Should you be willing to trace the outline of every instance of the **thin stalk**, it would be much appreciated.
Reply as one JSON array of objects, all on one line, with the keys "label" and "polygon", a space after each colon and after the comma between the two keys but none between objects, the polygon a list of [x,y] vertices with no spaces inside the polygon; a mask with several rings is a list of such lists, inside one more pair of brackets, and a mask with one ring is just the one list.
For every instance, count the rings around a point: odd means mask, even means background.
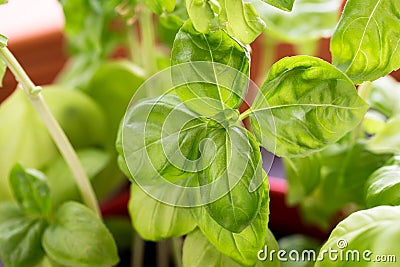
[{"label": "thin stalk", "polygon": [[261,64],[259,72],[260,73],[257,78],[256,82],[260,87],[264,81],[269,70],[273,64],[275,60],[275,52],[276,42],[273,38],[268,35],[264,33],[262,37],[263,43],[263,48],[262,55]]},{"label": "thin stalk", "polygon": [[134,233],[133,238],[132,245],[131,262],[131,266],[134,267],[143,266],[144,261],[144,253],[145,241],[136,233]]},{"label": "thin stalk", "polygon": [[84,203],[100,217],[100,212],[94,192],[76,153],[68,139],[48,107],[42,96],[40,87],[35,86],[22,67],[10,51],[5,47],[0,49],[0,56],[14,75],[24,90],[28,98],[45,124],[52,138],[66,162],[70,169],[74,177],[83,199]]},{"label": "thin stalk", "polygon": [[[372,87],[372,83],[368,81],[363,83],[358,87],[358,93],[361,98],[366,102],[370,94]],[[353,131],[351,134],[351,136],[350,143],[354,145],[359,137],[362,136],[363,132],[363,128],[362,121]]]},{"label": "thin stalk", "polygon": [[183,267],[182,256],[182,237],[173,237],[172,239],[171,237],[172,249],[173,257],[175,264],[176,267]]},{"label": "thin stalk", "polygon": [[252,113],[252,109],[250,108],[244,111],[244,112],[239,115],[239,121],[242,121]]},{"label": "thin stalk", "polygon": [[137,24],[127,25],[127,41],[129,56],[132,62],[136,63],[137,65],[142,66],[142,59],[139,52],[140,50],[140,46],[138,40],[137,41],[138,35],[136,25]]},{"label": "thin stalk", "polygon": [[146,72],[146,75],[149,76],[153,74],[157,71],[157,67],[156,52],[154,48],[155,46],[155,38],[153,20],[152,13],[147,7],[143,6],[140,14],[139,19],[141,30],[141,46],[142,60],[143,66]]},{"label": "thin stalk", "polygon": [[163,240],[156,243],[157,253],[156,267],[168,267],[169,265],[169,253],[168,240]]}]

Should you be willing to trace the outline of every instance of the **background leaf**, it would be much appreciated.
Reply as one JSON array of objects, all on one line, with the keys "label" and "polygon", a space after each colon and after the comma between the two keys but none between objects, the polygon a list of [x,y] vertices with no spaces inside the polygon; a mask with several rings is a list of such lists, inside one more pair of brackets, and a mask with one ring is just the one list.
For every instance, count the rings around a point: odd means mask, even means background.
[{"label": "background leaf", "polygon": [[368,107],[366,103],[359,97],[352,83],[347,76],[328,63],[318,58],[307,56],[286,57],[274,64],[251,109],[251,126],[259,142],[269,151],[279,156],[286,157],[304,156],[319,150],[330,144],[334,143],[360,123]]},{"label": "background leaf", "polygon": [[47,184],[46,178],[43,173],[35,170],[25,170],[20,164],[16,164],[12,169],[10,175],[10,184],[15,198],[25,213],[29,214],[38,215],[48,215],[50,211],[51,207],[50,189]]},{"label": "background leaf", "polygon": [[322,37],[329,37],[335,29],[338,18],[339,9],[341,4],[341,0],[296,0],[293,7],[293,11],[289,12],[283,11],[273,7],[261,1],[252,1],[256,9],[266,24],[265,32],[269,35],[279,40],[296,44],[318,39]]},{"label": "background leaf", "polygon": [[10,202],[2,202],[0,205],[0,257],[4,266],[19,267],[30,267],[40,260],[44,255],[41,245],[41,240],[43,232],[47,224],[45,220],[37,217],[25,216],[19,207]]},{"label": "background leaf", "polygon": [[373,82],[372,85],[371,91],[368,97],[368,102],[371,107],[372,108],[389,118],[393,117],[400,113],[400,83],[390,76],[385,76]]},{"label": "background leaf", "polygon": [[381,205],[400,205],[400,157],[397,156],[393,158],[384,166],[375,171],[368,179],[366,185],[366,203],[368,207],[373,207]]},{"label": "background leaf", "polygon": [[190,208],[177,207],[171,206],[156,200],[144,192],[136,184],[131,184],[131,197],[129,203],[129,210],[133,225],[135,229],[141,237],[147,240],[156,241],[172,237],[184,235],[192,231],[196,226],[196,222],[191,213]]},{"label": "background leaf", "polygon": [[[243,128],[237,127],[231,127],[227,129],[216,129],[208,133],[205,137],[213,141],[205,145],[202,149],[204,155],[200,163],[202,165],[204,159],[206,168],[199,173],[199,177],[200,185],[212,184],[205,190],[200,189],[204,203],[208,203],[206,209],[212,218],[223,227],[230,231],[238,233],[247,227],[254,219],[259,211],[264,189],[262,186],[258,188],[255,186],[260,186],[265,177],[262,168],[261,154],[257,143],[252,135]],[[207,151],[213,151],[211,146],[215,146],[216,153],[207,155]]]},{"label": "background leaf", "polygon": [[346,4],[341,18],[331,40],[332,63],[344,72],[357,84],[366,81],[372,81],[384,76],[397,69],[400,68],[400,48],[399,44],[400,34],[400,30],[398,26],[400,23],[400,17],[398,13],[400,9],[400,2],[396,0],[349,0]]},{"label": "background leaf", "polygon": [[[377,266],[378,262],[376,256],[381,255],[394,255],[397,260],[400,256],[398,249],[396,247],[397,241],[400,237],[400,230],[398,220],[400,213],[400,207],[382,206],[353,213],[347,218],[338,224],[331,234],[327,242],[323,245],[319,257],[324,261],[317,261],[314,267],[326,267],[347,266],[368,267]],[[331,250],[336,250],[344,255],[351,253],[351,251],[359,251],[360,262],[352,261],[347,262],[338,260],[333,262],[326,254],[322,257],[322,251],[328,251]],[[370,261],[363,260],[362,256],[365,250],[371,251],[368,256]],[[395,267],[399,263],[387,261],[384,266]],[[338,248],[338,243],[346,246],[342,249]]]},{"label": "background leaf", "polygon": [[399,135],[400,127],[400,115],[395,117],[388,120],[379,132],[370,139],[368,143],[368,149],[376,153],[394,153],[398,154],[400,151],[400,133]]},{"label": "background leaf", "polygon": [[63,265],[80,267],[87,266],[95,267],[96,266],[108,266],[116,264],[119,260],[116,245],[109,231],[97,216],[89,209],[81,204],[74,202],[65,202],[58,210],[55,216],[55,220],[45,231],[43,237],[42,244],[47,255],[54,261]]},{"label": "background leaf", "polygon": [[145,0],[146,5],[155,13],[159,15],[160,15],[164,12],[171,12],[173,11],[175,6],[176,0]]}]

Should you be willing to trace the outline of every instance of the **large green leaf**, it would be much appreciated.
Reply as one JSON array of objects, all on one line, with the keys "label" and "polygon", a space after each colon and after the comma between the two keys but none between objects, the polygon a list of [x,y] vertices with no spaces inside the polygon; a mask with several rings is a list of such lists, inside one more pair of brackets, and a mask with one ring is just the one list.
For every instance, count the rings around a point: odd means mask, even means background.
[{"label": "large green leaf", "polygon": [[293,7],[295,0],[265,0],[263,1],[273,6],[286,11],[291,11]]},{"label": "large green leaf", "polygon": [[162,202],[177,206],[197,206],[202,204],[198,187],[192,187],[198,185],[197,178],[199,155],[199,144],[206,132],[208,122],[186,108],[175,95],[164,95],[158,98],[147,100],[129,107],[122,128],[122,146],[119,150],[130,173],[129,177],[145,191],[154,198]]},{"label": "large green leaf", "polygon": [[[262,169],[261,155],[259,146],[253,136],[246,129],[234,126],[227,129],[216,129],[208,133],[205,137],[213,141],[205,144],[202,149],[203,155],[200,164],[202,168],[205,161],[204,168],[199,175],[200,185],[212,185],[205,189],[201,189],[201,193],[204,203],[208,203],[206,209],[212,218],[223,227],[233,232],[240,232],[248,226],[254,219],[258,213],[260,207],[264,189],[262,186],[262,181],[265,177]],[[212,151],[215,146],[216,154],[207,153]]]},{"label": "large green leaf", "polygon": [[178,207],[171,206],[154,199],[141,190],[137,185],[133,184],[131,186],[131,195],[129,203],[129,210],[133,225],[135,229],[141,237],[147,240],[157,241],[171,237],[184,235],[192,231],[196,226],[196,222],[191,213],[190,208]]},{"label": "large green leaf", "polygon": [[384,166],[375,171],[369,178],[366,184],[366,203],[368,207],[372,207],[382,205],[400,205],[400,157],[398,156],[392,159]]},{"label": "large green leaf", "polygon": [[[400,207],[382,206],[354,213],[337,225],[337,226],[332,232],[328,240],[322,247],[318,256],[319,260],[315,263],[315,267],[334,267],[338,266],[355,267],[372,267],[381,266],[394,267],[399,265],[397,261],[400,256],[397,246],[400,235],[400,225],[398,222],[400,215]],[[337,255],[336,260],[332,260],[329,255]],[[329,254],[329,251],[338,251],[333,253]]]},{"label": "large green leaf", "polygon": [[359,124],[368,108],[367,104],[359,97],[350,79],[340,71],[328,63],[320,59],[308,56],[295,56],[285,58],[274,64],[270,71],[266,80],[251,109],[251,126],[259,142],[269,151],[279,156],[289,157],[304,156],[319,150],[330,144],[334,143]]},{"label": "large green leaf", "polygon": [[32,266],[42,258],[43,252],[41,245],[41,240],[43,232],[47,224],[44,219],[37,217],[32,217],[24,215],[19,207],[12,203],[4,202],[0,204],[0,258],[4,266],[19,267],[28,267]]},{"label": "large green leaf", "polygon": [[[201,267],[205,266],[210,267],[240,267],[244,265],[236,262],[229,257],[223,254],[215,248],[199,230],[196,230],[186,236],[183,248],[183,267]],[[267,235],[265,239],[265,244],[269,251],[273,250],[277,251],[279,250],[278,245],[275,239],[272,234],[268,229]],[[280,265],[279,261],[275,260],[273,263],[266,261],[258,261],[253,267],[279,267]]]},{"label": "large green leaf", "polygon": [[67,202],[60,207],[55,215],[55,221],[45,230],[42,241],[42,244],[47,255],[54,261],[63,265],[81,267],[109,266],[114,265],[119,261],[116,245],[111,234],[98,217],[89,209],[81,204],[74,202]]},{"label": "large green leaf", "polygon": [[400,7],[400,2],[397,0],[349,0],[346,4],[344,11],[337,27],[331,41],[331,51],[333,64],[343,71],[356,83],[360,83],[364,81],[372,81],[388,74],[392,71],[400,68],[400,48],[399,44],[400,34],[400,17],[399,13]]},{"label": "large green leaf", "polygon": [[25,213],[29,214],[38,215],[48,215],[50,211],[51,207],[50,189],[47,184],[46,178],[43,173],[35,170],[25,170],[20,164],[16,164],[12,169],[10,175],[10,184],[15,198]]},{"label": "large green leaf", "polygon": [[265,192],[261,206],[257,215],[251,224],[239,233],[234,233],[224,228],[215,221],[203,207],[193,210],[193,214],[195,215],[199,227],[202,232],[207,238],[211,244],[221,252],[243,265],[254,265],[257,261],[257,252],[262,249],[266,235],[267,235],[269,211],[269,198],[267,189],[268,187],[266,183],[264,184]]},{"label": "large green leaf", "polygon": [[341,0],[296,0],[292,12],[286,12],[270,6],[261,1],[253,1],[255,7],[260,15],[267,25],[266,29],[266,33],[280,40],[297,44],[318,39],[322,37],[329,37],[334,31],[337,21]]},{"label": "large green leaf", "polygon": [[[208,116],[215,116],[228,108],[234,109],[239,107],[247,93],[247,87],[249,72],[249,54],[246,48],[221,30],[212,33],[204,34],[198,32],[193,28],[192,24],[189,20],[182,27],[176,35],[172,52],[172,65],[177,65],[172,68],[172,80],[175,85],[180,85],[175,91],[187,107],[200,114]],[[182,63],[189,63],[187,64],[178,65]]]}]

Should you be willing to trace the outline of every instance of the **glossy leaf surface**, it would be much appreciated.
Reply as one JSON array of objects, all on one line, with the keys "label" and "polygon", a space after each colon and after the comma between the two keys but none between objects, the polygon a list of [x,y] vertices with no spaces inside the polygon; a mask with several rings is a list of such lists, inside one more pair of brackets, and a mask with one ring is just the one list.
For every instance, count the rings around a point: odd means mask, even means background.
[{"label": "glossy leaf surface", "polygon": [[349,0],[346,4],[344,11],[337,27],[331,41],[332,62],[335,65],[349,76],[354,82],[358,84],[364,81],[373,81],[388,74],[392,71],[400,68],[400,48],[399,44],[400,34],[400,29],[398,26],[400,23],[400,2],[396,0]]},{"label": "glossy leaf surface", "polygon": [[285,157],[304,156],[319,150],[330,144],[334,143],[359,124],[368,107],[366,103],[359,97],[351,81],[340,71],[328,63],[320,59],[308,56],[295,56],[285,58],[274,64],[251,109],[251,126],[259,142],[268,150],[276,155]]}]

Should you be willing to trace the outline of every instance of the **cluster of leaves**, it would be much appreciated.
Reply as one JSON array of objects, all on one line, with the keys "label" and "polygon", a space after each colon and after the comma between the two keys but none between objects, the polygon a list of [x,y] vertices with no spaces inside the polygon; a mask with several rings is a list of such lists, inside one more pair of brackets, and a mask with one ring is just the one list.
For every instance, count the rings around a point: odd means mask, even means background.
[{"label": "cluster of leaves", "polygon": [[44,174],[35,170],[25,169],[17,163],[12,169],[10,176],[10,182],[17,204],[13,202],[1,202],[0,207],[0,257],[4,266],[109,266],[118,263],[118,256],[117,249],[112,236],[99,217],[88,208],[78,202],[68,201],[57,208],[53,209],[50,191]]},{"label": "cluster of leaves", "polygon": [[[172,65],[191,63],[193,70],[172,71],[172,78],[179,86],[161,97],[144,101],[130,108],[117,145],[121,156],[120,165],[132,179],[132,198],[129,206],[134,227],[146,239],[157,240],[188,233],[187,240],[200,239],[201,233],[223,255],[228,256],[243,265],[255,265],[257,252],[264,244],[254,242],[242,249],[254,235],[265,236],[267,220],[258,228],[254,226],[258,217],[266,211],[259,199],[268,199],[266,192],[260,193],[262,187],[251,191],[251,179],[262,180],[264,174],[258,170],[260,145],[279,156],[287,158],[290,180],[300,186],[291,186],[292,203],[298,202],[312,193],[314,202],[303,201],[315,209],[319,200],[328,201],[333,205],[320,207],[327,217],[347,203],[363,197],[363,192],[355,192],[375,170],[384,164],[391,154],[376,155],[366,148],[366,144],[353,135],[359,132],[359,125],[369,106],[357,95],[354,85],[384,76],[400,66],[397,58],[399,54],[393,36],[398,36],[398,30],[393,23],[399,20],[394,10],[400,10],[394,1],[373,1],[362,10],[358,8],[360,1],[349,0],[331,41],[333,65],[312,56],[297,56],[283,59],[273,65],[254,102],[246,113],[250,118],[252,133],[248,132],[239,125],[244,116],[238,116],[238,109],[246,93],[237,89],[246,83],[241,75],[236,80],[224,75],[231,68],[249,76],[249,60],[245,45],[256,37],[258,19],[252,19],[245,37],[238,34],[241,23],[233,24],[229,23],[230,6],[215,2],[209,2],[200,6],[194,2],[187,6],[189,18],[181,27],[175,37],[172,52]],[[192,195],[165,189],[162,179],[181,186],[204,186],[222,179],[221,187],[198,191]],[[157,191],[166,190],[164,199],[168,203],[182,203],[180,198],[201,199],[208,203],[200,207],[180,207],[166,204],[148,195],[157,195]],[[206,71],[196,66],[197,61],[225,64],[225,69],[217,68]],[[184,247],[184,260],[197,253],[190,244]],[[241,4],[235,8],[250,17],[255,14]],[[188,81],[195,81],[196,74],[209,82],[192,82],[182,85],[183,77]],[[187,161],[176,163],[173,156],[177,150]],[[207,202],[218,194],[218,189],[228,193],[215,201]],[[201,258],[199,265],[209,264],[214,258]],[[348,179],[356,166],[360,169],[354,179]],[[198,164],[194,169],[183,168],[194,162]],[[232,187],[232,183],[238,175],[242,179]],[[144,216],[144,210],[154,210],[150,216]],[[162,13],[172,9],[168,6],[163,6]],[[224,79],[233,81],[228,87]],[[245,139],[235,137],[239,132]],[[164,130],[173,138],[166,138]],[[122,150],[122,142],[129,144]],[[191,232],[196,226],[200,231]],[[184,224],[179,218],[186,218]],[[201,19],[194,14],[202,14]],[[225,231],[230,237],[225,239]],[[210,73],[216,77],[210,79]],[[218,257],[219,262],[225,262]]]}]

